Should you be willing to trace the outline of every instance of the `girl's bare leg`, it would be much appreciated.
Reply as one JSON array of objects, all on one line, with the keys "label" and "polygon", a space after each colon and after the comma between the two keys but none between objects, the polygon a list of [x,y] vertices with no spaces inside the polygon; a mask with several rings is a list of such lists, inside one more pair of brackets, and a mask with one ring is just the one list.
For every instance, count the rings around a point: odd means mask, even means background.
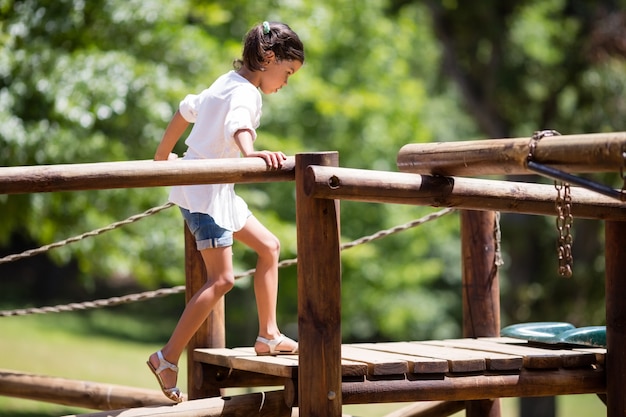
[{"label": "girl's bare leg", "polygon": [[[232,247],[203,249],[201,253],[207,273],[207,281],[204,285],[188,302],[168,342],[161,350],[165,359],[171,363],[176,365],[186,346],[191,338],[206,319],[218,300],[230,290],[234,284],[234,278],[232,262]],[[177,377],[175,372],[168,369],[160,373],[166,388],[176,387]],[[153,353],[149,359],[153,366],[158,367],[159,363],[157,354]]]},{"label": "girl's bare leg", "polygon": [[[234,238],[248,246],[258,254],[258,258],[254,278],[254,287],[258,313],[259,327],[259,336],[269,339],[276,339],[281,333],[277,325],[276,314],[278,287],[278,265],[280,250],[280,242],[273,234],[254,217],[250,216],[242,229],[234,234]],[[281,349],[291,350],[297,346],[293,341],[286,340],[279,345]],[[255,349],[259,353],[269,352],[269,347],[265,344],[256,342]]]}]

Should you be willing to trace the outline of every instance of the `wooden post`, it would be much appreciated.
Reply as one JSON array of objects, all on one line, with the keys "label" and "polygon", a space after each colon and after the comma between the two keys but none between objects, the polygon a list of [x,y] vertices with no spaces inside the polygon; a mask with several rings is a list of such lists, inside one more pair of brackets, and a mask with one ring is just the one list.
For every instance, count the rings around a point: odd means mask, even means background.
[{"label": "wooden post", "polygon": [[[496,263],[497,245],[495,233],[497,220],[495,212],[488,212],[464,210],[460,212],[462,248],[463,320],[463,337],[490,337],[499,336],[500,328],[499,275]],[[489,400],[467,401],[466,406],[466,417],[480,417],[484,416],[497,417],[501,415],[499,399]]]},{"label": "wooden post", "polygon": [[[222,297],[206,320],[189,342],[187,346],[188,390],[188,399],[194,399],[221,396],[220,389],[209,385],[203,371],[206,365],[193,360],[193,352],[195,348],[206,347],[220,348],[225,346],[225,315],[224,298]],[[201,254],[197,249],[195,239],[185,223],[184,229],[185,241],[186,299],[186,303],[204,285],[207,279],[203,260]]]},{"label": "wooden post", "polygon": [[298,309],[299,343],[298,404],[301,417],[340,417],[342,413],[341,370],[341,280],[339,226],[339,209],[337,200],[317,199],[309,197],[305,175],[308,165],[338,166],[338,152],[296,154],[296,208],[298,260]]},{"label": "wooden post", "polygon": [[626,417],[626,399],[624,395],[624,387],[626,383],[626,352],[624,348],[626,344],[626,306],[624,299],[626,292],[626,255],[626,222],[606,221],[605,226],[605,243],[606,285],[605,289],[606,305],[607,348],[606,361],[607,387],[607,417]]}]

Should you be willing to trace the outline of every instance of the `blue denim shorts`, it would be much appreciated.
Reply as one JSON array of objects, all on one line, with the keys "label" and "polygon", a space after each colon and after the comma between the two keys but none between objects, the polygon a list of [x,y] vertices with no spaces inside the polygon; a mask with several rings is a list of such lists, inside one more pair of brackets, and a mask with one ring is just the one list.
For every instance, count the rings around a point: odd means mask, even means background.
[{"label": "blue denim shorts", "polygon": [[179,207],[187,226],[196,239],[196,245],[198,250],[202,250],[212,248],[228,247],[233,245],[233,232],[218,226],[210,215],[196,212],[192,213],[186,209]]}]

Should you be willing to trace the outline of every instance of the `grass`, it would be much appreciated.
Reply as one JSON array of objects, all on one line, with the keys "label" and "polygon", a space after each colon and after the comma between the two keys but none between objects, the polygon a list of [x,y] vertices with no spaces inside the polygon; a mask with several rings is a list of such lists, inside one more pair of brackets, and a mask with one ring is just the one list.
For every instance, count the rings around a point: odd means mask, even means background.
[{"label": "grass", "polygon": [[[124,333],[137,328],[138,323],[130,319],[121,320],[118,316],[101,312],[95,314],[75,313],[62,313],[39,316],[8,317],[0,318],[0,327],[2,335],[0,341],[0,368],[65,378],[99,382],[153,389],[159,389],[154,378],[147,368],[145,363],[149,354],[161,347],[162,343],[143,343],[128,337],[124,337]],[[12,417],[55,416],[88,412],[88,410],[34,401],[30,401],[0,396],[0,417]],[[182,375],[186,375],[185,358],[180,360]],[[184,378],[181,378],[181,388],[186,389]],[[172,324],[167,323],[170,332]],[[93,329],[101,329],[99,333]]]},{"label": "grass", "polygon": [[[145,364],[148,355],[162,346],[162,341],[156,339],[162,338],[170,332],[174,325],[173,321],[163,321],[157,317],[151,320],[140,317],[120,316],[106,309],[94,312],[62,313],[35,316],[7,317],[0,318],[0,368],[65,378],[100,382],[152,389],[159,388]],[[41,402],[4,397],[0,397],[0,417],[43,417],[85,413],[89,410]],[[606,408],[595,395],[557,397],[557,417],[574,417],[606,415]],[[361,417],[381,417],[390,412],[406,406],[406,404],[369,404],[344,406],[344,413]],[[518,399],[502,399],[502,417],[518,417]],[[186,360],[182,358],[180,364],[182,377],[179,385],[185,391]],[[153,327],[158,319],[161,326],[157,330]],[[454,416],[464,416],[463,411]]]}]

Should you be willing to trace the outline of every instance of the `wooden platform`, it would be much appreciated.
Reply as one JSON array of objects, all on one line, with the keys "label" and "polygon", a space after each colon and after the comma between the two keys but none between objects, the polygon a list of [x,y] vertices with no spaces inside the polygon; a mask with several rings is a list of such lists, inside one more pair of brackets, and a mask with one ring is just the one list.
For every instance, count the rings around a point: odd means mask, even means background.
[{"label": "wooden platform", "polygon": [[[434,400],[459,400],[519,396],[537,396],[591,393],[604,393],[606,389],[604,367],[606,349],[562,346],[533,345],[521,340],[508,338],[481,338],[477,339],[457,339],[453,340],[342,345],[342,399],[344,404],[371,402],[384,402]],[[288,384],[297,384],[298,368],[298,356],[261,357],[256,355],[251,347],[230,349],[196,349],[193,355],[195,360],[226,370],[222,375],[230,374],[234,371],[242,371],[282,378]],[[226,386],[228,377],[223,380]]]}]

